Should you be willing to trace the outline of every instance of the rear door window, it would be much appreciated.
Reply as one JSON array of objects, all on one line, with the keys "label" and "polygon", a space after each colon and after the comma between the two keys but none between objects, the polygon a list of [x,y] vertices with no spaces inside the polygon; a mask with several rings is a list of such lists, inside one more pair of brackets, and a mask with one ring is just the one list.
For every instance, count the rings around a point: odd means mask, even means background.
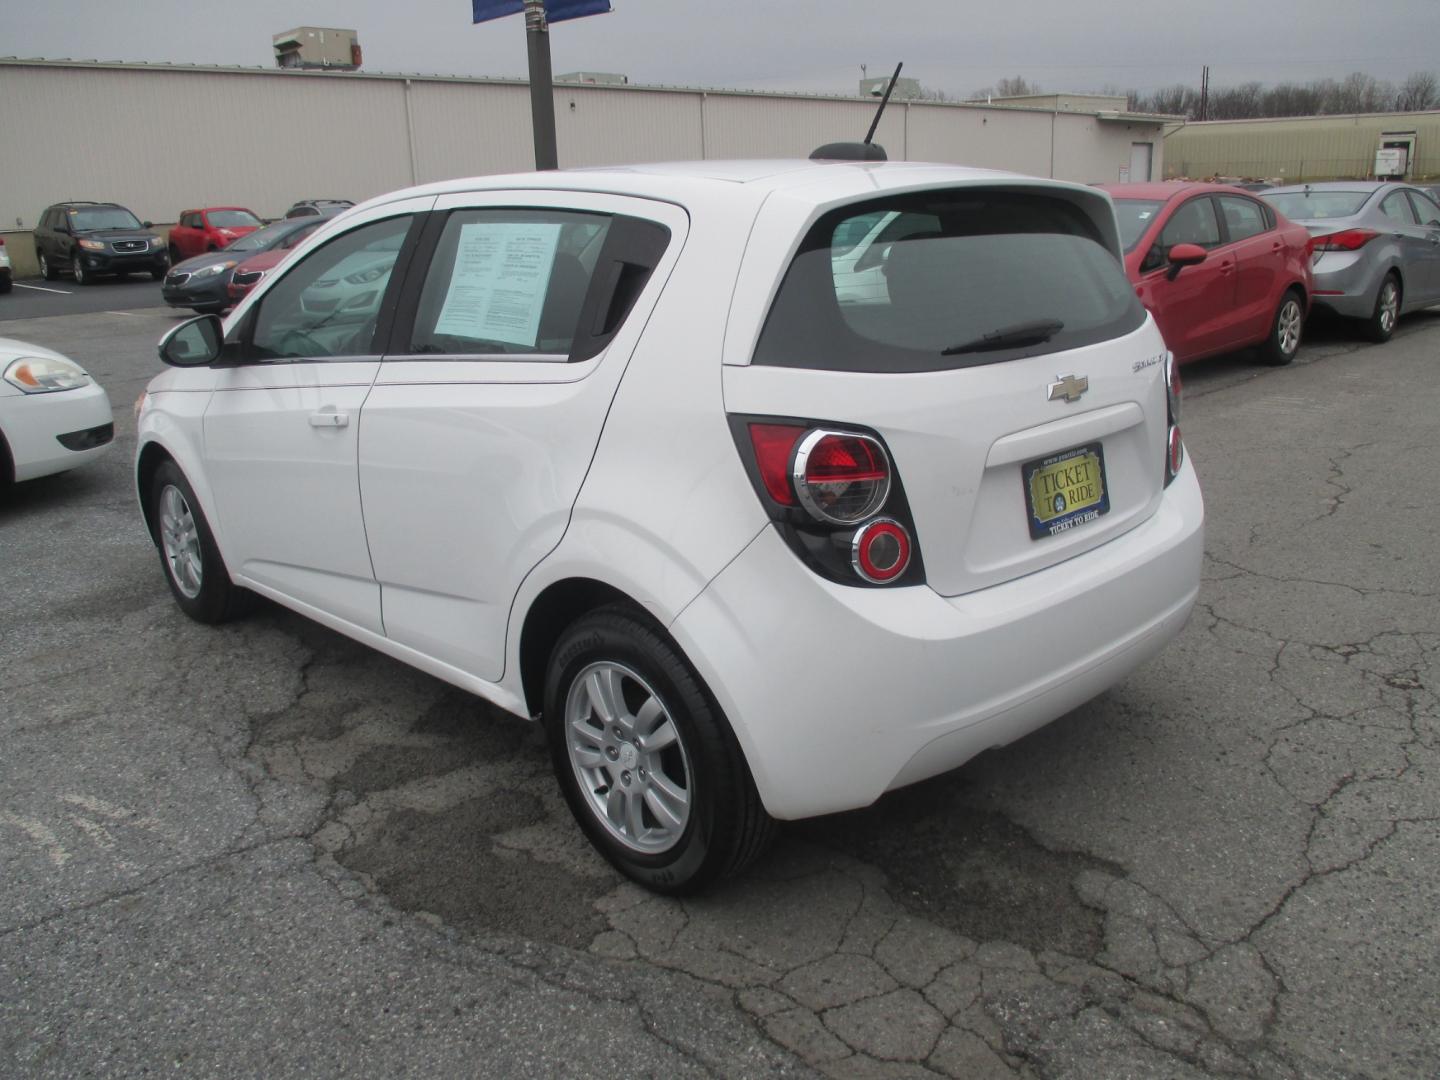
[{"label": "rear door window", "polygon": [[1269,227],[1262,207],[1252,200],[1237,196],[1222,195],[1217,198],[1225,221],[1230,242],[1235,242],[1255,236],[1267,231]]},{"label": "rear door window", "polygon": [[970,366],[1082,346],[1128,333],[1142,325],[1145,316],[1120,266],[1083,210],[1064,200],[1040,194],[961,189],[879,199],[827,213],[809,231],[785,276],[763,328],[752,362],[759,365],[874,372],[930,371]]},{"label": "rear door window", "polygon": [[1388,218],[1400,224],[1411,225],[1417,224],[1413,211],[1403,191],[1395,191],[1384,199],[1380,205],[1381,212]]}]

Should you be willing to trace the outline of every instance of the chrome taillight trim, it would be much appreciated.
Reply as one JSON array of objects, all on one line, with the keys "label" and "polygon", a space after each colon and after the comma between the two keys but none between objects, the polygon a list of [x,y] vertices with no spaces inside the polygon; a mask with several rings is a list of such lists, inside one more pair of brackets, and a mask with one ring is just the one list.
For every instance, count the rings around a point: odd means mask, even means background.
[{"label": "chrome taillight trim", "polygon": [[[816,428],[807,432],[798,443],[791,463],[791,486],[803,508],[814,518],[822,523],[841,526],[852,526],[864,520],[885,505],[891,488],[892,466],[883,444],[872,436],[859,432],[840,429]],[[872,445],[885,467],[885,480],[873,498],[863,507],[863,511],[849,518],[842,518],[829,514],[818,504],[809,490],[805,479],[808,456],[823,439],[831,436],[861,440]]]},{"label": "chrome taillight trim", "polygon": [[[914,546],[908,531],[903,524],[893,518],[883,517],[869,520],[855,530],[851,543],[851,567],[858,576],[869,583],[877,585],[887,585],[892,584],[904,576],[913,554]],[[894,570],[885,577],[876,577],[866,571],[860,554],[862,539],[869,530],[882,525],[892,526],[904,538],[904,548]]]}]

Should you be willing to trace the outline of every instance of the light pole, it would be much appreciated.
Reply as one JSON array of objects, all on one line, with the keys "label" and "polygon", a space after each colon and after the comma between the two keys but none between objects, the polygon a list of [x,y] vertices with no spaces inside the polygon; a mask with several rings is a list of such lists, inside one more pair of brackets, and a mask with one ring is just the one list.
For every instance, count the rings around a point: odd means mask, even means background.
[{"label": "light pole", "polygon": [[525,0],[525,14],[535,162],[536,170],[553,170],[558,168],[555,124],[552,71],[547,18],[543,0]]}]

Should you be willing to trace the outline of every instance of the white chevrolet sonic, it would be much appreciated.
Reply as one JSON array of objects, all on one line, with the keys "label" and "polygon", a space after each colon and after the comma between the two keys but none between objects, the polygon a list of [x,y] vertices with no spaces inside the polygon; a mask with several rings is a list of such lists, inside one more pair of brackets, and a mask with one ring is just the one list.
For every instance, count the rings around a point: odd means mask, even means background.
[{"label": "white chevrolet sonic", "polygon": [[136,490],[176,602],[196,620],[220,622],[257,593],[546,727],[558,781],[582,829],[617,868],[657,891],[686,892],[745,865],[762,850],[775,822],[855,808],[1033,731],[1120,680],[1179,631],[1198,595],[1203,502],[1178,432],[1178,388],[1163,340],[1126,281],[1109,197],[1089,187],[982,170],[906,163],[770,161],[691,163],[477,178],[414,188],[371,200],[328,223],[223,323],[211,315],[178,326],[160,345],[170,369],[152,381],[139,414]]}]

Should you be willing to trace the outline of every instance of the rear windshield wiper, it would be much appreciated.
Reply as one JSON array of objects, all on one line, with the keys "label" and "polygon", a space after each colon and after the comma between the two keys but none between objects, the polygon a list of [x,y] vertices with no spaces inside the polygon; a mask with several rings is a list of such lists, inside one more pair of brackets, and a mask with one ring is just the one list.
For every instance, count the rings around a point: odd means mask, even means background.
[{"label": "rear windshield wiper", "polygon": [[1038,344],[1048,340],[1064,327],[1064,322],[1056,319],[1040,319],[998,329],[966,342],[942,350],[941,355],[953,355],[972,352],[979,352],[1032,344]]}]

